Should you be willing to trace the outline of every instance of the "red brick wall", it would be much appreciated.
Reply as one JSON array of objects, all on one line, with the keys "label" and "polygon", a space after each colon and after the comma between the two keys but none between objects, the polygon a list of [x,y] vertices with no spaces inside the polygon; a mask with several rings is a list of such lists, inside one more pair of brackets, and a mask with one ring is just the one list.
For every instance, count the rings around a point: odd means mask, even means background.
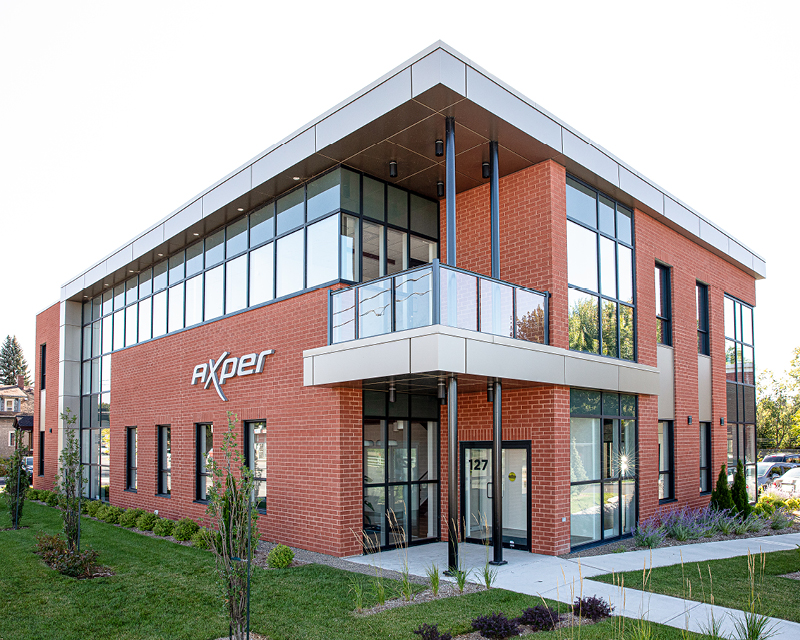
[{"label": "red brick wall", "polygon": [[[360,390],[304,388],[302,350],[326,344],[327,291],[319,290],[114,353],[111,368],[111,503],[124,507],[143,507],[170,518],[188,516],[203,521],[207,507],[195,501],[195,424],[213,422],[215,453],[227,428],[227,411],[238,414],[237,433],[241,443],[243,420],[266,420],[268,435],[267,456],[268,480],[267,515],[260,518],[259,527],[263,539],[342,556],[359,552],[353,531],[360,531],[362,512],[361,499],[362,411]],[[189,385],[194,366],[220,356],[224,350],[235,356],[275,348],[275,354],[266,358],[263,373],[229,379],[222,388],[230,402],[222,402],[212,386]],[[172,453],[172,496],[156,497],[156,425],[171,425]],[[125,428],[138,426],[138,492],[125,491]]]},{"label": "red brick wall", "polygon": [[[35,489],[51,490],[56,477],[58,464],[58,417],[60,317],[60,303],[56,303],[36,316],[36,372],[34,408],[34,422],[32,440],[34,462],[33,485]],[[39,436],[40,414],[45,411],[45,467],[43,476],[39,476]],[[42,407],[40,402],[41,358],[41,344],[46,344],[46,407]]]}]

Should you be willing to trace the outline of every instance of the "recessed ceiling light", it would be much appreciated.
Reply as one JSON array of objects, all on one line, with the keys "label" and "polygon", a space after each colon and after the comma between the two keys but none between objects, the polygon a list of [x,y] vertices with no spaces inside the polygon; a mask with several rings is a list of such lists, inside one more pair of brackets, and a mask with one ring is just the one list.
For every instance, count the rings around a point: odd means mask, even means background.
[{"label": "recessed ceiling light", "polygon": [[295,181],[299,181],[301,178],[298,176],[294,176],[293,179]]},{"label": "recessed ceiling light", "polygon": [[165,254],[161,253],[156,254],[160,257],[164,257],[162,256]]},{"label": "recessed ceiling light", "polygon": [[195,237],[199,236],[199,233],[193,233],[193,236],[197,236]]},{"label": "recessed ceiling light", "polygon": [[129,270],[129,273],[134,273],[134,270]]},{"label": "recessed ceiling light", "polygon": [[244,210],[244,208],[240,208],[242,207],[236,209],[240,212],[243,212]]},{"label": "recessed ceiling light", "polygon": [[109,287],[109,284],[104,284],[104,287]]},{"label": "recessed ceiling light", "polygon": [[83,298],[87,298],[90,296],[84,295]]}]

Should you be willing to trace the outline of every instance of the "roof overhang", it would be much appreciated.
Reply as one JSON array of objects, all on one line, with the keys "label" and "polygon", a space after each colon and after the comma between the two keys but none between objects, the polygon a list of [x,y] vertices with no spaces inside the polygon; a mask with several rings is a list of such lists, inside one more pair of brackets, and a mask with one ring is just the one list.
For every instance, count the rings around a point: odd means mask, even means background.
[{"label": "roof overhang", "polygon": [[[501,176],[507,175],[551,158],[566,167],[568,171],[630,206],[638,208],[758,279],[766,277],[765,261],[739,241],[603,149],[442,42],[436,43],[236,170],[62,287],[61,299],[80,299],[128,277],[128,271],[142,269],[193,240],[195,233],[205,234],[248,210],[341,163],[435,199],[437,182],[444,179],[444,158],[435,157],[434,141],[445,134],[445,117],[452,116],[456,121],[456,189],[459,193],[483,184],[482,163],[488,160],[488,141],[498,141]],[[397,161],[398,178],[389,178],[388,162]]]}]

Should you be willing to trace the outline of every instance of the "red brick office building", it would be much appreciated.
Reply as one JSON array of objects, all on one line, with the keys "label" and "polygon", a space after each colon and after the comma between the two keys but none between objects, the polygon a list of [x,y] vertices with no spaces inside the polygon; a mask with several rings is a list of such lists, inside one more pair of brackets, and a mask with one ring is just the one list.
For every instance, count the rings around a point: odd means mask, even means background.
[{"label": "red brick office building", "polygon": [[[493,509],[501,507],[503,544],[549,554],[619,538],[641,517],[672,505],[704,505],[720,467],[740,458],[755,472],[755,401],[752,324],[756,280],[765,276],[765,262],[735,239],[608,153],[442,43],[437,43],[225,178],[63,287],[60,301],[37,317],[39,392],[34,425],[35,488],[52,485],[65,428],[58,414],[69,407],[78,417],[89,495],[123,507],[141,507],[171,518],[204,517],[209,465],[233,412],[240,442],[257,479],[261,538],[336,555],[360,553],[364,536],[383,547],[448,539],[455,521],[459,538],[475,543],[492,534]],[[503,500],[491,498],[500,482]]]}]

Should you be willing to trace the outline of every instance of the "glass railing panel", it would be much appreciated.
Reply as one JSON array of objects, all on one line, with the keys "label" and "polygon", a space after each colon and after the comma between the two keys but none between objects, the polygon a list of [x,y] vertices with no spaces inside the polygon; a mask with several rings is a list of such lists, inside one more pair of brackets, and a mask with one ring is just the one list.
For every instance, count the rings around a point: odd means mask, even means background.
[{"label": "glass railing panel", "polygon": [[392,296],[391,292],[392,282],[391,277],[386,279],[369,283],[358,288],[359,301],[358,320],[359,325],[358,338],[362,338],[385,334],[392,331],[391,310]]},{"label": "glass railing panel", "polygon": [[334,344],[355,339],[356,325],[355,294],[355,289],[351,288],[335,292],[331,295],[332,311],[332,343]]},{"label": "glass railing panel", "polygon": [[546,301],[544,295],[520,289],[516,289],[516,338],[543,344],[545,343],[545,332],[546,320],[545,307]]},{"label": "glass railing panel", "polygon": [[477,331],[477,276],[449,269],[442,267],[440,273],[440,322],[444,325],[470,330]]},{"label": "glass railing panel", "polygon": [[432,325],[433,321],[433,296],[432,292],[433,284],[432,268],[427,268],[409,273],[405,275],[396,276],[394,297],[395,301],[395,327],[397,331]]},{"label": "glass railing panel", "polygon": [[502,336],[513,337],[514,323],[513,294],[513,287],[481,278],[480,283],[480,328],[481,332]]}]

